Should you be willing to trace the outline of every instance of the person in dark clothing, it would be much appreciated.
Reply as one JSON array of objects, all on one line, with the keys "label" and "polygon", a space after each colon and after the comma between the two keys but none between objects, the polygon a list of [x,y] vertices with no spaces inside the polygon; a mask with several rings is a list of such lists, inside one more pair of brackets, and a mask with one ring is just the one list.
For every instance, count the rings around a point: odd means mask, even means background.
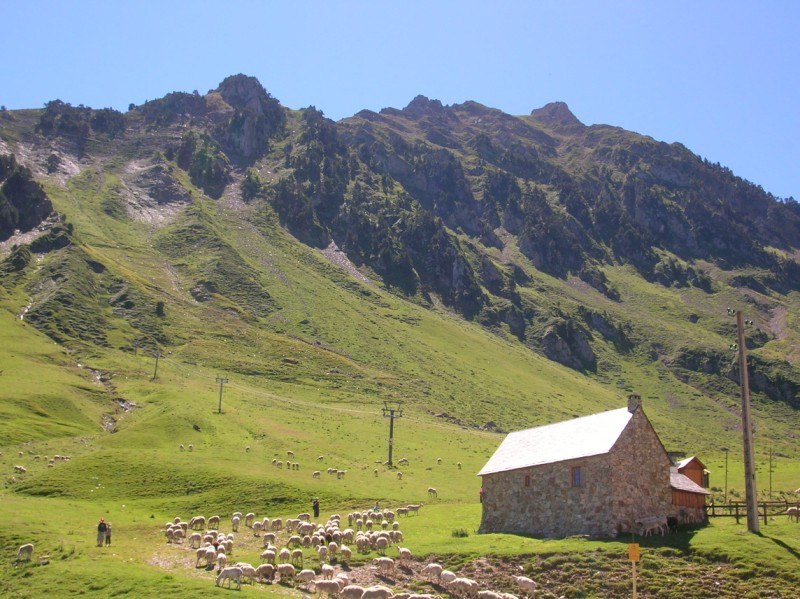
[{"label": "person in dark clothing", "polygon": [[314,517],[314,518],[318,518],[319,516],[319,498],[314,498],[312,502],[312,506]]},{"label": "person in dark clothing", "polygon": [[102,547],[105,541],[106,534],[108,528],[104,518],[100,518],[97,528],[97,546]]}]

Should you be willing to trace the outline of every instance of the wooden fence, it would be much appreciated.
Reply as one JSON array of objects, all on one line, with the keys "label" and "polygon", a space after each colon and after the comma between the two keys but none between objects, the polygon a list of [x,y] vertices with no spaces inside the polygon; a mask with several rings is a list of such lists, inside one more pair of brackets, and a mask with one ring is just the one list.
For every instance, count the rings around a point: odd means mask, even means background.
[{"label": "wooden fence", "polygon": [[[763,501],[757,502],[757,507],[758,517],[763,519],[766,525],[770,516],[786,515],[788,508],[792,507],[796,507],[795,517],[800,523],[800,502],[791,502],[785,500],[781,501]],[[739,524],[740,518],[747,519],[747,506],[746,502],[732,502],[728,504],[716,504],[712,503],[706,506],[706,513],[709,518],[716,517],[734,517]]]}]

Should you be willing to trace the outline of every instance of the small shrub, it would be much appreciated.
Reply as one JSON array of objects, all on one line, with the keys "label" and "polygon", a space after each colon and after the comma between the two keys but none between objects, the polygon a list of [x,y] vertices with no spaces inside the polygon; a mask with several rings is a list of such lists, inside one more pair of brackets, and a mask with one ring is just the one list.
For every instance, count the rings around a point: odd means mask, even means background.
[{"label": "small shrub", "polygon": [[458,529],[453,529],[451,533],[452,536],[456,538],[465,538],[469,536],[469,532],[464,528],[460,528]]}]

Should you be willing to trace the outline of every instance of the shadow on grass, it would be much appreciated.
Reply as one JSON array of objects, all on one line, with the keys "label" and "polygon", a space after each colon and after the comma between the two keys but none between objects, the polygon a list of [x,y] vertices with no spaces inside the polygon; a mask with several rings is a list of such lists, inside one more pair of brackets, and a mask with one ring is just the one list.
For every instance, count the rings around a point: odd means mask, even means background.
[{"label": "shadow on grass", "polygon": [[800,559],[800,552],[791,547],[781,540],[764,534],[760,532],[755,533],[762,538],[769,540],[773,542],[780,547],[784,549],[789,553],[796,559]]}]

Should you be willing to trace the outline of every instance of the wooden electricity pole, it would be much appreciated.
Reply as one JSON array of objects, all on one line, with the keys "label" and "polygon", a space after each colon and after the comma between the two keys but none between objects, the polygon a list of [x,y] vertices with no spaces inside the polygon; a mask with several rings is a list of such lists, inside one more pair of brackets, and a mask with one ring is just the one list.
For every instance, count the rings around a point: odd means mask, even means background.
[{"label": "wooden electricity pole", "polygon": [[736,311],[739,358],[740,384],[741,390],[744,464],[748,530],[756,534],[760,531],[758,513],[753,445],[752,425],[750,407],[749,379],[746,352],[746,342],[744,332],[745,320],[741,311]]},{"label": "wooden electricity pole", "polygon": [[388,454],[388,466],[392,468],[393,438],[393,431],[394,419],[402,417],[402,411],[400,408],[402,402],[398,401],[384,401],[383,416],[390,418]]},{"label": "wooden electricity pole", "polygon": [[226,377],[216,376],[216,382],[218,382],[220,387],[219,394],[219,398],[218,413],[221,414],[221,410],[223,394],[223,385],[228,382],[229,379]]},{"label": "wooden electricity pole", "polygon": [[158,349],[153,352],[155,359],[155,365],[154,372],[153,376],[151,380],[156,380],[157,376],[159,358],[161,357],[161,353]]}]

